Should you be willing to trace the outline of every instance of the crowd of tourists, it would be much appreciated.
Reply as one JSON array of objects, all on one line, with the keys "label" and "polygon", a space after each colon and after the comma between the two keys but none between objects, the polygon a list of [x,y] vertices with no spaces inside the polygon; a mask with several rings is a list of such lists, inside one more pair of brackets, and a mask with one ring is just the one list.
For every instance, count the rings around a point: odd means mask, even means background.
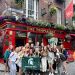
[{"label": "crowd of tourists", "polygon": [[[67,64],[66,66],[67,62],[66,64],[67,56],[68,56],[67,53],[66,49],[63,47],[63,45],[58,46],[54,45],[53,47],[49,44],[45,46],[44,45],[43,43],[39,44],[39,42],[36,42],[35,46],[33,43],[26,43],[25,46],[21,46],[14,48],[13,45],[9,45],[8,49],[5,51],[4,56],[5,68],[5,72],[6,72],[8,67],[9,75],[17,75],[15,74],[20,75],[24,74],[23,73],[22,68],[22,57],[29,57],[33,56],[33,57],[37,56],[40,57],[40,64],[39,64],[41,68],[40,71],[39,75],[47,75],[46,73],[48,70],[49,74],[48,75],[54,75],[55,73],[59,73],[59,75],[61,75],[60,73],[59,66],[60,68],[62,62],[63,67],[63,72],[66,73],[66,68]],[[18,73],[17,71],[17,66],[19,69]],[[30,75],[32,74],[27,74]]]}]

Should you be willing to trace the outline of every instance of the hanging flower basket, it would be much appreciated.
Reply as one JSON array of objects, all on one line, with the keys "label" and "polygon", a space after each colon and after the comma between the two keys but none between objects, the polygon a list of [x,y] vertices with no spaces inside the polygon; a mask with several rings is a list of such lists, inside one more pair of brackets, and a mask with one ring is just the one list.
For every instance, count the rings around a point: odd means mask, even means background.
[{"label": "hanging flower basket", "polygon": [[54,36],[53,33],[49,33],[44,36],[48,39],[49,39],[53,37]]},{"label": "hanging flower basket", "polygon": [[57,7],[53,6],[49,8],[49,12],[51,16],[55,15],[57,11]]},{"label": "hanging flower basket", "polygon": [[65,26],[63,25],[55,25],[55,28],[59,30],[65,30]]}]

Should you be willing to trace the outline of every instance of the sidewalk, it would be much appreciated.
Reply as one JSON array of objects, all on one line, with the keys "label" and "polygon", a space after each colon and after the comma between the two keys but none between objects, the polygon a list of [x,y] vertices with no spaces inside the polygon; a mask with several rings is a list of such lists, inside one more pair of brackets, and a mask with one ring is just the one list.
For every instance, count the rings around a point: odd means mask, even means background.
[{"label": "sidewalk", "polygon": [[5,68],[4,64],[0,63],[0,71],[3,72]]},{"label": "sidewalk", "polygon": [[4,73],[5,68],[4,64],[0,63],[0,75],[9,75],[8,72],[5,74]]}]

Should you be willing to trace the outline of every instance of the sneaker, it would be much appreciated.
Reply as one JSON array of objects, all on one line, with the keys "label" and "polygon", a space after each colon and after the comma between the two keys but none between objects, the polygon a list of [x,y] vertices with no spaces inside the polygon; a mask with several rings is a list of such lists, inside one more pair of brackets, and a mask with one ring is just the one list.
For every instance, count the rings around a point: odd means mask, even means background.
[{"label": "sneaker", "polygon": [[56,73],[57,75],[58,71],[56,69],[54,73]]},{"label": "sneaker", "polygon": [[66,74],[68,72],[64,71],[62,72]]},{"label": "sneaker", "polygon": [[48,74],[51,75],[51,72]]},{"label": "sneaker", "polygon": [[51,73],[51,75],[54,75],[54,73]]}]

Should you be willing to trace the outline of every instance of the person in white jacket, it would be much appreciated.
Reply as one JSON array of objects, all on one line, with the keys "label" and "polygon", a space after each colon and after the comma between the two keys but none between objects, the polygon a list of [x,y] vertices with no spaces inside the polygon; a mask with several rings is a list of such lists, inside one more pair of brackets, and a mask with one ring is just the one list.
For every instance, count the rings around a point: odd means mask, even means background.
[{"label": "person in white jacket", "polygon": [[16,75],[16,65],[15,61],[17,60],[17,55],[16,51],[15,51],[11,52],[11,53],[9,57],[8,63],[10,70],[9,75]]}]

